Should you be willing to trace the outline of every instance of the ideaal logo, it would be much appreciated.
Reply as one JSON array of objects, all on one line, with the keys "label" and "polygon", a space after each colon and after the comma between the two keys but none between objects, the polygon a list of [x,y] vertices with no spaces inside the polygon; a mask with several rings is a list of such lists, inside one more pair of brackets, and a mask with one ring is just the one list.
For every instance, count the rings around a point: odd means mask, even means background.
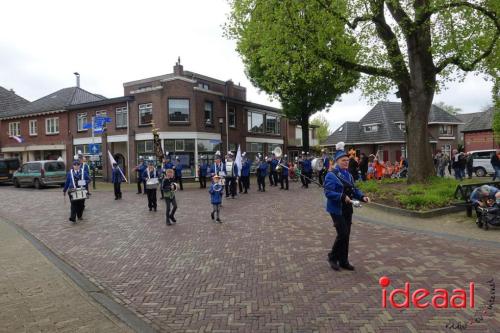
[{"label": "ideaal logo", "polygon": [[[388,303],[394,308],[409,308],[411,303],[415,308],[423,309],[431,306],[437,309],[450,308],[462,309],[468,307],[474,310],[475,306],[474,300],[475,290],[475,286],[474,282],[470,282],[467,289],[453,289],[451,293],[447,290],[442,288],[438,288],[432,291],[424,288],[417,289],[411,293],[411,284],[406,281],[404,289],[395,289],[391,291],[389,295],[386,288],[391,285],[391,281],[388,277],[384,276],[379,279],[379,283],[382,288],[382,307],[387,309]],[[483,321],[485,316],[489,315],[493,307],[495,300],[495,283],[493,278],[487,282],[490,290],[490,297],[486,305],[482,306],[480,310],[476,310],[474,317],[466,322],[457,322],[450,321],[445,327],[449,329],[466,329],[475,323],[479,323]],[[401,295],[404,300],[398,304],[395,298]]]}]

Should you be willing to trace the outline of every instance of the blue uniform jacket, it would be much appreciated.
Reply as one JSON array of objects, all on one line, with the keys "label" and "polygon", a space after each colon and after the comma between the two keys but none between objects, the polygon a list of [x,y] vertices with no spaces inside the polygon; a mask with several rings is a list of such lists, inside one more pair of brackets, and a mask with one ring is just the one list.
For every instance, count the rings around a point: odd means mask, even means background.
[{"label": "blue uniform jacket", "polygon": [[330,159],[328,157],[324,157],[323,160],[323,166],[327,171],[329,168]]},{"label": "blue uniform jacket", "polygon": [[312,172],[312,167],[311,160],[309,159],[305,159],[303,162],[303,168],[304,172]]},{"label": "blue uniform jacket", "polygon": [[138,173],[138,178],[139,180],[143,180],[143,175],[147,168],[147,167],[146,163],[144,163],[140,165],[137,171]]},{"label": "blue uniform jacket", "polygon": [[[145,180],[149,179],[147,178],[158,178],[159,174],[157,170],[156,169],[150,172],[146,169],[142,175],[142,178]],[[149,177],[148,176],[149,173]]]},{"label": "blue uniform jacket", "polygon": [[179,162],[176,166],[175,171],[175,176],[178,177],[182,177],[182,173],[183,165],[180,163]]},{"label": "blue uniform jacket", "polygon": [[[286,162],[282,161],[279,163],[282,164],[282,175],[284,176],[288,176],[289,174],[288,166]],[[285,166],[287,167],[284,167]]]},{"label": "blue uniform jacket", "polygon": [[165,171],[166,170],[169,169],[173,169],[173,164],[170,162],[166,162],[168,163],[165,163],[163,167]]},{"label": "blue uniform jacket", "polygon": [[251,163],[248,160],[244,162],[243,163],[242,165],[241,176],[246,177],[248,177],[250,174]]},{"label": "blue uniform jacket", "polygon": [[226,168],[225,164],[221,162],[222,163],[218,166],[214,163],[210,168],[210,172],[211,176],[216,175],[214,174],[219,174],[220,171],[226,172]]},{"label": "blue uniform jacket", "polygon": [[207,176],[207,172],[208,166],[206,163],[203,163],[199,166],[200,170],[199,175],[201,177],[205,177]]},{"label": "blue uniform jacket", "polygon": [[112,183],[120,183],[124,181],[124,180],[119,168],[117,167],[118,168],[113,168],[112,173]]},{"label": "blue uniform jacket", "polygon": [[261,163],[258,168],[259,172],[259,175],[262,176],[267,176],[268,164],[266,163]]},{"label": "blue uniform jacket", "polygon": [[[71,169],[67,174],[66,180],[63,191],[65,194],[69,188],[74,188],[73,186],[73,182],[71,178]],[[78,185],[78,181],[81,180],[82,176],[81,171],[77,172],[73,171],[74,181],[74,183],[77,188],[81,186]],[[83,178],[87,184],[90,182],[90,178],[88,173],[84,171]]]},{"label": "blue uniform jacket", "polygon": [[[336,215],[342,215],[342,196],[344,187],[341,180],[332,172],[327,173],[324,183],[324,193],[327,199],[326,208],[326,212]],[[342,178],[347,182],[353,185],[354,198],[350,199],[355,199],[362,200],[364,194],[358,189],[354,185],[354,181],[352,175],[348,173],[348,178]],[[335,171],[340,170],[338,166],[333,170]],[[343,175],[339,172],[339,177],[346,177]]]},{"label": "blue uniform jacket", "polygon": [[221,204],[222,202],[223,193],[223,189],[220,191],[214,191],[214,183],[212,183],[209,189],[209,191],[211,198],[211,204]]},{"label": "blue uniform jacket", "polygon": [[274,159],[272,159],[271,162],[271,172],[275,172],[276,171],[276,167],[278,164],[278,160]]},{"label": "blue uniform jacket", "polygon": [[[470,199],[472,204],[474,205],[478,204],[478,203],[481,199],[482,198],[479,193],[479,188],[476,188],[471,194]],[[495,196],[498,191],[499,193],[499,189],[495,188],[497,187],[490,186],[490,192],[488,198],[489,199],[495,199]]]}]

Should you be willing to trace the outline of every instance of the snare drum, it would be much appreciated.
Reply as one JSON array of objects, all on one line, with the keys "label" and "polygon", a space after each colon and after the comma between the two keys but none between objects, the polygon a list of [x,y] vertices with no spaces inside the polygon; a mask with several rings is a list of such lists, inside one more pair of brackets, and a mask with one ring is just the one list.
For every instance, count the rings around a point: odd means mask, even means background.
[{"label": "snare drum", "polygon": [[88,198],[88,193],[86,189],[81,188],[77,188],[69,192],[70,198],[71,201],[84,200]]},{"label": "snare drum", "polygon": [[146,182],[146,189],[157,189],[159,183],[158,178],[148,178]]}]

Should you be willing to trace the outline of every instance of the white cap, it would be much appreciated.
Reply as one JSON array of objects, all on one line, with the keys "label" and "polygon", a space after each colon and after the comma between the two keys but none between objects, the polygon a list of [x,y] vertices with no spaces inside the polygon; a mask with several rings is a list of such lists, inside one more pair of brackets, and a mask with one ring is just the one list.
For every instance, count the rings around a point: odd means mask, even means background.
[{"label": "white cap", "polygon": [[75,155],[74,156],[74,160],[78,160],[79,159],[79,155],[77,154]]}]

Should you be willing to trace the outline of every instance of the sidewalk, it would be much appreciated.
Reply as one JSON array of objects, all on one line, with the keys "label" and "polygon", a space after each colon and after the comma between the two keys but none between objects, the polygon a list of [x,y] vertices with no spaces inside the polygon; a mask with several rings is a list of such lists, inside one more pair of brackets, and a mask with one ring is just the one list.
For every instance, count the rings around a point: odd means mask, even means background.
[{"label": "sidewalk", "polygon": [[49,261],[28,241],[11,226],[0,220],[0,333],[34,332],[132,332],[129,328],[88,296],[79,288],[62,272]]},{"label": "sidewalk", "polygon": [[444,237],[468,240],[487,245],[492,245],[496,247],[500,247],[500,228],[496,227],[491,227],[488,231],[478,228],[475,222],[475,212],[472,217],[467,217],[465,210],[460,212],[454,213],[432,218],[418,218],[402,216],[371,207],[365,204],[361,209],[355,209],[354,218],[359,220],[363,223],[370,223],[381,224],[411,231],[422,232]]}]

